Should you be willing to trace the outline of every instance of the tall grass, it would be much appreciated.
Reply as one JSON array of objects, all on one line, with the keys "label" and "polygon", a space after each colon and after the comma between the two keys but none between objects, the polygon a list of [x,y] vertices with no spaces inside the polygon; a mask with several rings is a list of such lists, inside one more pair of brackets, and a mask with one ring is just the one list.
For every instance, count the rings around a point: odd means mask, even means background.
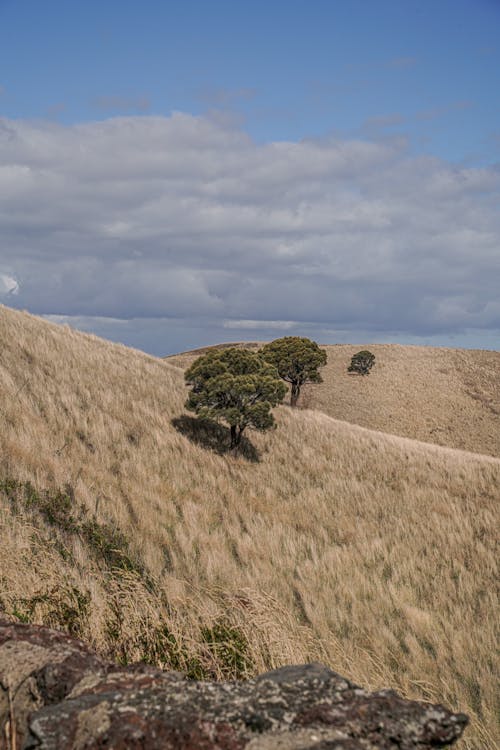
[{"label": "tall grass", "polygon": [[62,625],[68,609],[83,609],[69,624],[98,649],[123,659],[144,658],[200,676],[252,673],[286,663],[318,659],[356,681],[372,688],[391,686],[412,697],[442,701],[473,716],[473,725],[461,747],[492,748],[499,733],[495,721],[496,579],[495,526],[500,488],[500,460],[370,431],[310,410],[277,409],[278,429],[265,435],[253,434],[245,455],[235,458],[215,448],[222,434],[182,416],[185,393],[182,370],[164,361],[0,307],[0,419],[0,470],[2,477],[32,482],[39,492],[69,486],[83,524],[90,517],[101,527],[118,529],[132,559],[141,561],[144,571],[118,570],[98,556],[86,536],[48,525],[37,508],[0,492],[0,597],[3,608],[12,615]]}]

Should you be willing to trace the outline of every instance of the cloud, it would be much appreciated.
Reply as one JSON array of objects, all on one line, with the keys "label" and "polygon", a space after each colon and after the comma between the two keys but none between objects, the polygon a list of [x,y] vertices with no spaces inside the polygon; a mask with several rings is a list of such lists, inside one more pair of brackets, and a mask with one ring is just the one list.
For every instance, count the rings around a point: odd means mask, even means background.
[{"label": "cloud", "polygon": [[232,106],[239,101],[250,101],[255,98],[257,91],[255,88],[247,87],[233,88],[204,86],[198,90],[197,95],[199,100],[210,107],[225,107]]},{"label": "cloud", "polygon": [[42,316],[48,321],[62,325],[69,325],[85,331],[93,331],[96,325],[117,326],[123,326],[128,322],[123,319],[117,319],[109,317],[91,316],[72,316],[52,314],[47,314]]},{"label": "cloud", "polygon": [[461,101],[452,102],[444,105],[440,105],[426,110],[422,110],[416,113],[415,119],[421,121],[431,121],[455,112],[463,111],[469,109],[473,106],[473,102],[470,100],[459,100]]},{"label": "cloud", "polygon": [[0,274],[0,296],[4,297],[9,296],[17,295],[19,292],[19,285],[17,281],[11,276],[7,274]]},{"label": "cloud", "polygon": [[18,283],[3,290],[11,303],[39,314],[65,316],[75,321],[94,320],[99,330],[117,331],[120,327],[105,320],[135,320],[134,330],[139,338],[140,321],[164,321],[194,339],[199,330],[209,331],[214,341],[226,328],[287,330],[290,324],[309,331],[340,330],[372,332],[372,336],[452,336],[466,330],[500,330],[499,276],[500,218],[499,214],[500,172],[497,167],[461,168],[435,158],[409,156],[404,140],[343,140],[335,137],[257,144],[238,128],[203,117],[175,113],[170,117],[123,117],[77,125],[0,120],[0,269],[4,278]]},{"label": "cloud", "polygon": [[371,117],[364,121],[362,128],[368,130],[379,130],[404,124],[407,120],[400,114],[395,113],[391,114]]},{"label": "cloud", "polygon": [[50,119],[56,119],[67,110],[67,105],[63,102],[58,102],[48,107],[46,111],[46,116]]},{"label": "cloud", "polygon": [[254,331],[259,330],[289,330],[297,327],[300,325],[295,321],[287,321],[277,320],[273,321],[257,320],[224,320],[223,327],[229,329],[252,330]]},{"label": "cloud", "polygon": [[135,112],[144,113],[149,111],[151,107],[151,102],[149,96],[143,95],[133,97],[129,97],[117,95],[104,95],[95,97],[92,101],[92,106],[103,112],[110,113],[114,113]]}]

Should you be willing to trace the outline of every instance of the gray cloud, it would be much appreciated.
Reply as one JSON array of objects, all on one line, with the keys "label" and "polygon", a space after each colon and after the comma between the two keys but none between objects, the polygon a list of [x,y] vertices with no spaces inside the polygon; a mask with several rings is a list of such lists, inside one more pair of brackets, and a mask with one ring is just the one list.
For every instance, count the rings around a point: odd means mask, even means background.
[{"label": "gray cloud", "polygon": [[401,114],[395,113],[394,114],[384,115],[379,116],[371,117],[366,120],[364,124],[370,127],[381,128],[390,127],[396,125],[400,125],[405,122],[405,118]]},{"label": "gray cloud", "polygon": [[52,119],[56,119],[67,110],[67,104],[63,102],[59,102],[52,105],[47,108],[46,113],[47,118]]},{"label": "gray cloud", "polygon": [[198,89],[197,96],[199,100],[210,107],[225,107],[234,105],[235,102],[242,101],[249,101],[255,98],[257,91],[255,88],[246,87],[234,88],[205,86]]},{"label": "gray cloud", "polygon": [[118,95],[102,95],[95,97],[92,101],[92,105],[97,109],[103,112],[111,113],[124,112],[137,112],[144,113],[150,110],[151,106],[151,102],[149,96],[145,95],[135,96],[130,97]]},{"label": "gray cloud", "polygon": [[223,327],[227,329],[234,329],[256,331],[262,330],[266,331],[273,330],[280,330],[287,331],[296,328],[300,325],[295,321],[275,321],[253,320],[247,320],[242,319],[238,320],[225,320],[223,323]]},{"label": "gray cloud", "polygon": [[469,109],[473,106],[473,102],[469,100],[462,100],[458,101],[452,102],[432,108],[426,110],[422,110],[416,113],[415,118],[418,121],[431,121],[447,115],[451,113],[463,111]]},{"label": "gray cloud", "polygon": [[387,128],[390,128],[407,124],[433,121],[454,113],[458,113],[473,107],[474,103],[469,100],[462,100],[458,101],[450,102],[429,109],[417,111],[411,118],[405,117],[398,113],[391,113],[384,115],[375,116],[368,118],[363,122],[360,132],[368,137],[376,137]]},{"label": "gray cloud", "polygon": [[8,303],[45,315],[67,316],[83,328],[93,319],[95,330],[119,331],[116,320],[178,321],[178,331],[220,332],[237,329],[246,331],[325,330],[366,331],[377,337],[452,336],[467,330],[500,330],[500,217],[498,213],[500,174],[498,168],[460,168],[431,157],[410,157],[401,138],[372,142],[330,138],[256,145],[244,132],[209,118],[176,113],[169,117],[125,117],[67,127],[58,124],[0,120],[0,278],[15,280],[17,293]]}]

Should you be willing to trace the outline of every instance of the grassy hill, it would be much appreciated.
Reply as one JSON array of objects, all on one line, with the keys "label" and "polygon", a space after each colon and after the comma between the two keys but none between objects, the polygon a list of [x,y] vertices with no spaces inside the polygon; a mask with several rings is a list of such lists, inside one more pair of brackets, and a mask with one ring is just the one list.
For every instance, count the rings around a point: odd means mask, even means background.
[{"label": "grassy hill", "polygon": [[[328,364],[322,370],[323,384],[304,387],[300,405],[304,408],[319,410],[334,418],[372,429],[454,448],[500,457],[500,352],[381,344],[367,346],[376,355],[376,363],[368,378],[346,372],[353,353],[365,347],[349,345],[333,345],[323,347],[328,353]],[[182,368],[186,367],[208,348],[169,357],[167,361]],[[238,344],[257,348],[259,343]]]},{"label": "grassy hill", "polygon": [[494,532],[500,488],[500,460],[384,434],[336,420],[316,410],[277,409],[278,430],[262,435],[252,433],[241,458],[230,457],[219,445],[225,430],[202,428],[182,410],[185,394],[182,370],[170,363],[0,306],[0,582],[0,607],[14,617],[65,627],[103,651],[125,660],[139,657],[200,676],[244,675],[286,663],[320,660],[368,687],[392,686],[409,696],[441,700],[472,715],[474,724],[463,747],[495,747],[496,562]]}]

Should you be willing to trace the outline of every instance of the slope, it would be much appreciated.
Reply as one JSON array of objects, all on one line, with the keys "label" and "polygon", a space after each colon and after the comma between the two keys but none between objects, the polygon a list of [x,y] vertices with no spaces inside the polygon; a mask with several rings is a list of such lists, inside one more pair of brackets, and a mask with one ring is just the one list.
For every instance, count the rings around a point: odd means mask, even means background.
[{"label": "slope", "polygon": [[475,721],[465,747],[494,746],[495,559],[493,530],[500,483],[500,461],[366,430],[312,411],[277,410],[278,430],[268,435],[252,435],[245,456],[236,459],[215,448],[219,431],[200,427],[183,412],[184,391],[182,371],[161,360],[0,307],[0,404],[3,426],[0,436],[1,509],[0,534],[1,606],[13,616],[65,626],[100,649],[126,660],[139,657],[198,675],[241,675],[285,663],[319,659],[369,687],[391,686],[410,696],[438,699],[470,713]]}]

